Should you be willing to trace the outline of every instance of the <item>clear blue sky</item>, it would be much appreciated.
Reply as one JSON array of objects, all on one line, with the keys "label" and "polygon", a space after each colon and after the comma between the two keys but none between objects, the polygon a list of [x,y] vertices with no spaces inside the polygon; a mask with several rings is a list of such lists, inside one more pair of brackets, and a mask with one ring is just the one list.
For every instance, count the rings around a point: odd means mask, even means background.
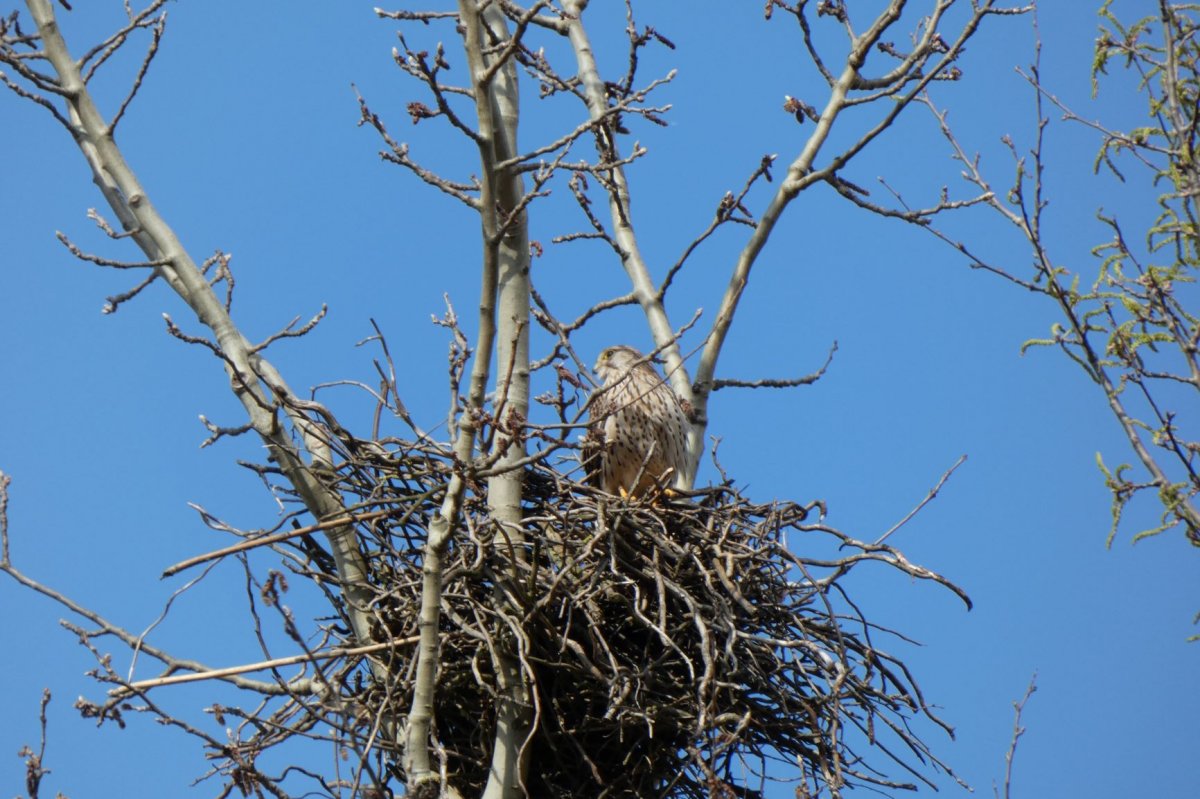
[{"label": "clear blue sky", "polygon": [[[821,187],[796,200],[756,269],[719,371],[727,377],[787,376],[814,371],[835,339],[841,348],[822,382],[793,392],[720,392],[710,413],[725,467],[757,498],[825,499],[834,525],[866,540],[876,537],[909,511],[963,452],[970,456],[934,503],[891,540],[910,557],[965,586],[977,605],[969,614],[950,594],[868,570],[851,583],[868,615],[922,642],[920,649],[893,642],[958,735],[952,743],[929,731],[936,752],[982,793],[1001,775],[1012,724],[1011,703],[1039,673],[1016,766],[1015,796],[1195,797],[1195,750],[1200,741],[1200,644],[1190,644],[1200,555],[1174,535],[1132,546],[1124,535],[1107,551],[1108,499],[1093,458],[1128,459],[1101,397],[1078,370],[1053,351],[1018,352],[1022,340],[1046,334],[1055,317],[1050,304],[968,268],[930,236],[872,219]],[[424,96],[390,64],[395,25],[375,19],[368,4],[185,2],[173,3],[161,54],[118,139],[157,205],[199,260],[218,248],[233,253],[238,286],[233,315],[253,339],[329,303],[329,317],[314,335],[271,351],[293,387],[371,375],[371,353],[354,346],[378,319],[409,377],[403,384],[407,405],[426,426],[443,418],[445,337],[428,323],[447,291],[463,312],[477,302],[477,220],[380,158],[375,133],[358,127],[353,81],[415,155],[464,177],[474,171],[473,153],[434,124],[410,125],[404,105]],[[222,543],[186,505],[195,502],[246,528],[272,523],[275,508],[253,476],[233,463],[259,454],[249,440],[202,450],[201,412],[222,425],[242,421],[218,362],[164,334],[161,313],[195,331],[183,305],[161,285],[113,316],[100,315],[105,298],[132,285],[129,275],[78,264],[53,238],[56,229],[116,259],[136,256],[97,238],[84,213],[103,203],[76,148],[46,114],[6,93],[0,100],[0,148],[6,157],[0,211],[0,468],[13,477],[10,520],[16,565],[133,630],[148,628],[181,580],[158,581],[163,567]],[[760,3],[644,3],[639,22],[653,25],[679,46],[647,59],[645,76],[680,69],[659,100],[673,105],[668,129],[635,128],[651,155],[631,171],[639,235],[658,276],[767,152],[793,159],[808,131],[779,110],[785,93],[822,105],[823,91],[787,21],[763,24]],[[46,791],[81,798],[180,794],[207,766],[189,739],[134,715],[125,731],[81,720],[71,706],[78,694],[97,699],[90,656],[57,623],[61,609],[0,579],[3,690],[0,701],[0,792],[14,796],[24,786],[18,747],[36,741],[40,689],[53,690]],[[997,19],[969,50],[964,83],[939,87],[962,134],[1001,182],[1012,171],[997,143],[1003,132],[1029,146],[1031,91],[1011,69],[1032,57],[1028,23]],[[1136,226],[1153,214],[1153,189],[1090,174],[1096,141],[1085,129],[1054,123],[1047,134],[1051,238],[1055,259],[1088,276],[1095,270],[1089,249],[1106,236],[1092,216],[1100,205]],[[1097,2],[1047,2],[1041,16],[1046,83],[1085,115],[1133,127],[1145,109],[1121,78],[1092,103],[1088,76]],[[240,624],[245,588],[238,567],[225,563],[150,638],[216,667],[259,658],[251,636]],[[619,264],[599,246],[548,244],[577,220],[548,206],[534,210],[533,235],[547,246],[533,274],[564,317],[623,286]],[[916,111],[844,174],[879,197],[878,175],[926,200],[958,174],[930,123]],[[746,229],[730,228],[698,255],[668,307],[678,324],[697,307],[713,310]],[[76,54],[106,31],[121,3],[106,0],[61,16]],[[977,217],[959,229],[1020,272],[1029,257],[1008,231]],[[609,343],[648,344],[642,322],[617,313],[578,341],[590,354]],[[363,420],[366,404],[346,391],[326,397],[351,421]],[[194,716],[205,694],[180,690],[162,700]],[[112,110],[129,73],[117,69],[99,91]],[[576,123],[528,104],[529,123]],[[1154,524],[1154,507],[1132,509],[1130,530]],[[1145,13],[1156,3],[1117,2],[1118,13]],[[525,146],[561,130],[529,127]],[[601,66],[619,67],[621,53],[601,48]]]}]

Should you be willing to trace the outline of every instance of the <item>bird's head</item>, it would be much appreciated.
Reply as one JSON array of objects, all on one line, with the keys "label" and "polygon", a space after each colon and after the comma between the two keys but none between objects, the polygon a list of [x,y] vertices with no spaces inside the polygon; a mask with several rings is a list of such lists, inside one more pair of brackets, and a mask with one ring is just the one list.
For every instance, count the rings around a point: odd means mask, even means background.
[{"label": "bird's head", "polygon": [[616,345],[605,348],[600,354],[594,366],[594,370],[604,383],[607,384],[628,374],[637,363],[644,360],[644,356],[634,348],[624,345]]}]

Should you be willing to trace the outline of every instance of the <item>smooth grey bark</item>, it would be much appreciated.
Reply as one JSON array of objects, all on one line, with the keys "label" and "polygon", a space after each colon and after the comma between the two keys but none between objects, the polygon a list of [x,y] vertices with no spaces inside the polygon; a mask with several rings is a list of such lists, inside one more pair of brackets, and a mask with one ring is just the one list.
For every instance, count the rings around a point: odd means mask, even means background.
[{"label": "smooth grey bark", "polygon": [[[482,171],[479,204],[482,246],[482,276],[479,327],[466,409],[461,417],[455,451],[461,464],[474,464],[480,420],[484,418],[486,392],[493,353],[496,357],[492,448],[489,454],[488,501],[500,548],[519,558],[523,550],[520,462],[526,453],[522,435],[529,402],[529,245],[523,183],[517,170],[497,167],[515,156],[519,107],[516,69],[503,45],[489,56],[484,52],[509,39],[504,15],[493,5],[460,0],[459,7],[478,120],[478,141]],[[435,701],[441,595],[442,558],[459,522],[466,482],[459,473],[452,478],[440,514],[434,519],[426,542],[417,677],[407,739],[406,761],[410,787],[438,778],[430,756],[430,731]],[[500,693],[489,780],[483,794],[486,799],[507,799],[523,795],[524,744],[528,736],[530,699],[519,657],[520,630],[499,630],[493,657]],[[496,602],[507,601],[498,589]]]},{"label": "smooth grey bark", "polygon": [[[512,584],[520,585],[518,563],[526,558],[521,506],[523,471],[518,462],[527,454],[522,430],[529,413],[530,251],[527,214],[524,209],[524,183],[518,171],[497,166],[518,155],[519,89],[516,67],[506,48],[511,41],[505,17],[495,3],[461,2],[463,24],[476,27],[491,43],[492,55],[468,53],[482,140],[480,149],[485,185],[491,185],[494,202],[481,206],[485,258],[496,259],[499,282],[498,289],[495,403],[495,432],[492,451],[496,472],[488,480],[488,502],[497,535],[497,554],[513,559],[506,565]],[[489,780],[484,790],[483,799],[515,799],[525,794],[522,787],[528,759],[524,755],[530,724],[530,695],[521,660],[524,632],[515,627],[499,630],[493,658],[500,693]],[[493,594],[501,608],[511,602],[499,588]],[[499,615],[515,620],[521,616],[518,612]]]},{"label": "smooth grey bark", "polygon": [[[58,77],[60,93],[66,102],[71,133],[92,170],[94,181],[121,223],[164,280],[196,315],[197,320],[210,330],[223,354],[232,389],[270,454],[318,521],[346,515],[346,510],[337,494],[327,487],[320,473],[332,467],[329,448],[315,425],[300,408],[305,404],[260,351],[256,351],[236,326],[225,307],[167,222],[162,218],[116,144],[110,126],[96,106],[62,36],[50,0],[27,0],[47,57]],[[372,595],[366,583],[367,571],[352,524],[326,531],[346,602],[346,611],[358,642],[373,643],[368,606]],[[292,440],[280,414],[293,424],[303,443],[304,452]],[[372,661],[377,677],[386,673]]]}]

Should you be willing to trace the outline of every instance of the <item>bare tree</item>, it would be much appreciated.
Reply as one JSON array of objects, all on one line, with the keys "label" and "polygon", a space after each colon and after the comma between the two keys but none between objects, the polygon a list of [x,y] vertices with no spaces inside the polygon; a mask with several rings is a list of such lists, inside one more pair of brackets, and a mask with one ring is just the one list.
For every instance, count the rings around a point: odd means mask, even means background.
[{"label": "bare tree", "polygon": [[[859,198],[840,172],[908,110],[928,103],[936,82],[962,77],[955,61],[988,17],[1022,12],[987,0],[892,0],[873,18],[857,19],[841,0],[765,3],[766,20],[790,26],[829,91],[819,100],[786,99],[807,136],[785,169],[759,157],[741,189],[720,198],[714,215],[672,264],[650,264],[639,243],[627,169],[647,154],[625,136],[636,125],[662,123],[672,73],[644,78],[638,60],[647,48],[673,46],[667,35],[640,24],[627,1],[625,73],[602,75],[583,0],[464,0],[435,9],[376,12],[400,27],[395,63],[422,94],[406,106],[412,123],[437,124],[476,147],[479,159],[450,175],[429,168],[393,135],[368,98],[360,97],[361,123],[379,132],[385,158],[478,214],[481,288],[473,340],[447,304],[451,398],[445,438],[437,439],[408,414],[385,336],[376,329],[378,379],[358,383],[377,405],[373,430],[348,431],[328,405],[294,391],[266,357],[273,342],[305,335],[322,316],[252,344],[230,314],[234,281],[227,256],[196,263],[138,180],[113,135],[159,50],[166,0],[127,9],[127,24],[76,56],[63,38],[51,0],[27,0],[28,16],[14,13],[0,23],[1,79],[15,94],[50,113],[80,149],[110,210],[90,216],[113,241],[130,240],[142,253],[134,262],[86,252],[61,235],[72,255],[100,266],[145,274],[141,282],[109,299],[111,312],[161,280],[191,312],[187,324],[167,319],[167,333],[215,355],[247,415],[242,427],[209,426],[211,443],[240,434],[259,436],[269,455],[256,469],[286,503],[283,518],[270,529],[245,531],[202,511],[205,524],[242,541],[169,568],[168,575],[269,546],[282,556],[283,568],[245,577],[258,590],[250,621],[259,630],[270,612],[297,648],[294,655],[220,670],[158,648],[20,571],[8,556],[6,524],[0,568],[23,584],[60,602],[91,627],[74,628],[97,661],[107,697],[78,704],[83,714],[120,723],[130,711],[146,712],[197,737],[213,756],[226,793],[382,796],[402,784],[412,796],[761,796],[768,776],[795,781],[797,796],[838,795],[847,784],[908,788],[945,767],[910,723],[920,715],[941,726],[903,662],[874,639],[887,635],[859,610],[841,579],[862,564],[876,563],[966,594],[883,541],[860,541],[827,525],[822,502],[753,502],[722,472],[720,486],[695,489],[712,391],[728,387],[795,387],[821,376],[718,379],[718,360],[751,273],[792,200],[822,183]],[[671,386],[690,416],[688,467],[674,476],[677,500],[612,498],[586,483],[576,450],[587,414],[590,377],[571,337],[594,320],[625,304],[640,307]],[[555,238],[555,247],[605,246],[628,277],[628,293],[596,300],[568,321],[531,282],[530,213],[560,196],[576,209],[580,226]],[[714,319],[671,320],[664,300],[710,235],[730,224],[747,234]],[[233,718],[234,741],[221,740],[155,699],[170,685],[198,680],[223,681],[243,698],[208,708],[222,726]],[[98,109],[88,84],[119,49],[149,40],[127,95],[115,110]],[[334,620],[299,622],[281,600],[297,578],[327,599]],[[520,100],[577,108],[572,127],[530,131],[521,125]],[[323,774],[291,753],[312,739],[355,757],[351,773]],[[137,680],[117,672],[105,647],[115,642],[162,665],[159,675]],[[761,210],[751,210],[751,188],[778,180]],[[460,43],[464,66],[455,70],[441,36]],[[804,557],[789,548],[788,535],[805,537]],[[531,398],[535,378],[546,391]]]},{"label": "bare tree", "polygon": [[[1128,504],[1143,493],[1161,505],[1160,524],[1135,533],[1134,540],[1178,528],[1193,545],[1200,546],[1200,514],[1195,503],[1200,491],[1200,418],[1196,413],[1200,382],[1200,316],[1194,286],[1200,274],[1200,238],[1197,213],[1200,173],[1194,154],[1200,142],[1200,48],[1196,39],[1200,24],[1196,4],[1158,1],[1157,12],[1127,24],[1114,15],[1108,1],[1099,5],[1101,28],[1092,65],[1093,93],[1098,93],[1109,69],[1117,65],[1132,72],[1149,115],[1136,114],[1134,101],[1126,104],[1131,116],[1112,125],[1085,117],[1060,100],[1039,66],[1042,44],[1034,19],[1035,59],[1021,74],[1029,84],[1033,120],[1030,146],[1021,147],[1015,134],[1002,137],[1012,159],[1001,180],[975,150],[954,132],[947,112],[929,94],[918,98],[933,116],[967,185],[969,196],[952,200],[947,192],[925,207],[910,205],[896,190],[892,207],[875,204],[844,188],[843,195],[876,212],[923,227],[963,255],[969,264],[1050,301],[1059,314],[1048,335],[1030,339],[1022,347],[1055,347],[1080,368],[1103,395],[1129,446],[1133,461],[1109,467],[1099,453],[1096,460],[1112,496],[1111,546]],[[1055,230],[1044,218],[1052,190],[1043,146],[1054,113],[1060,123],[1087,126],[1099,139],[1093,170],[1110,172],[1121,183],[1141,179],[1159,188],[1157,216],[1149,228],[1134,235],[1099,201],[1096,216],[1107,236],[1088,253],[1057,254],[1050,243]],[[969,235],[956,234],[949,214],[966,210],[989,213],[1030,248],[1028,268],[1010,265],[987,251]]]}]

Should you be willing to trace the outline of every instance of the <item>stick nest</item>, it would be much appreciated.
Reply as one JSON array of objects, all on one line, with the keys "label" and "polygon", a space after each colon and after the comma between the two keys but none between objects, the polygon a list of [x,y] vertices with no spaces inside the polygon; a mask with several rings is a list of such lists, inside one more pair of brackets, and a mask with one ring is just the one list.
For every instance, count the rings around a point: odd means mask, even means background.
[{"label": "stick nest", "polygon": [[[969,603],[963,591],[887,546],[859,542],[824,524],[824,506],[779,502],[757,505],[727,486],[649,502],[610,497],[540,464],[526,471],[524,529],[507,531],[490,519],[483,486],[476,486],[464,510],[464,527],[446,555],[434,736],[445,779],[465,796],[479,795],[488,775],[499,697],[512,674],[498,676],[501,652],[516,652],[520,677],[530,687],[527,794],[536,797],[762,797],[767,769],[797,780],[797,797],[838,792],[845,785],[914,788],[887,776],[898,768],[925,782],[941,765],[909,723],[919,715],[950,731],[929,709],[906,666],[871,641],[881,631],[864,618],[839,581],[868,560],[944,586]],[[408,462],[378,471],[368,496],[396,511],[362,529],[378,596],[374,610],[380,639],[416,637],[421,594],[421,555],[427,521],[438,510],[437,484],[447,467],[431,459],[421,469]],[[380,686],[347,661],[341,685],[362,719],[404,717],[411,705],[417,647],[408,645],[384,654],[394,683]],[[386,768],[403,780],[400,754],[393,746]],[[832,552],[823,559],[797,553]]]}]

